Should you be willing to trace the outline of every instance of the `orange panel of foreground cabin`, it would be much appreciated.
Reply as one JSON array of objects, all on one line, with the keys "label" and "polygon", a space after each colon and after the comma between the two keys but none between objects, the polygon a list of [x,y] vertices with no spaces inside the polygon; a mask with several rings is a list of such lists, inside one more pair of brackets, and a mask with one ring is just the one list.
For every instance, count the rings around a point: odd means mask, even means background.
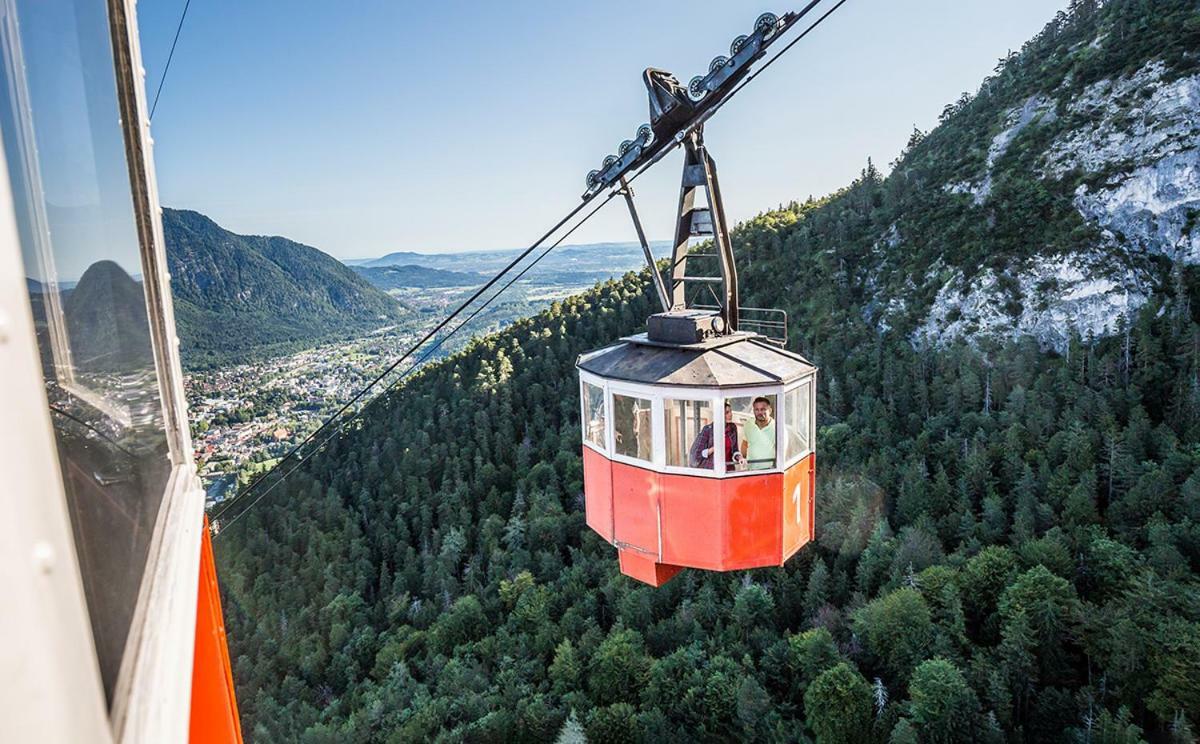
[{"label": "orange panel of foreground cabin", "polygon": [[655,557],[660,557],[659,536],[659,496],[660,492],[659,473],[613,461],[611,465],[612,477],[612,501],[614,532],[614,542],[618,547],[635,549]]},{"label": "orange panel of foreground cabin", "polygon": [[613,541],[613,516],[611,463],[607,458],[589,447],[583,446],[583,462],[586,524],[610,543]]},{"label": "orange panel of foreground cabin", "polygon": [[783,557],[781,563],[789,558],[802,547],[814,538],[815,532],[815,454],[810,454],[789,468],[784,475],[781,504],[783,517],[782,522]]},{"label": "orange panel of foreground cabin", "polygon": [[721,523],[723,508],[722,481],[714,478],[663,473],[660,477],[662,483],[661,500],[662,506],[663,562],[710,570],[721,570],[722,544],[722,531],[716,527]]},{"label": "orange panel of foreground cabin", "polygon": [[718,525],[723,534],[722,570],[730,570],[778,565],[782,563],[780,494],[784,477],[779,473],[767,473],[762,475],[746,475],[723,479],[723,517]]},{"label": "orange panel of foreground cabin", "polygon": [[201,549],[201,561],[199,577],[190,715],[189,744],[241,744],[242,738],[224,626],[208,522],[205,518]]}]

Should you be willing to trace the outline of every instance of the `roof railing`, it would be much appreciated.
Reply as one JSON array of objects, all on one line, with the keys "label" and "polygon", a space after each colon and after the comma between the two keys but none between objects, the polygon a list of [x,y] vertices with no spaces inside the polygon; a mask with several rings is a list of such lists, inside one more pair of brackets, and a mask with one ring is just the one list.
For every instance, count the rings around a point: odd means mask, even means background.
[{"label": "roof railing", "polygon": [[[738,329],[760,334],[769,341],[782,347],[786,346],[788,337],[787,313],[783,310],[771,308],[738,307]],[[721,309],[714,305],[694,305],[695,309],[712,310]]]}]

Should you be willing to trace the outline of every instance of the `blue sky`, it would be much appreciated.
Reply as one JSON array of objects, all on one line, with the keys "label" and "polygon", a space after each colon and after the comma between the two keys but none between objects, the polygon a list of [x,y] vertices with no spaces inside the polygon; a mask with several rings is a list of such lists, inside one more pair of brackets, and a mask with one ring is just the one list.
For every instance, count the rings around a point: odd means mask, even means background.
[{"label": "blue sky", "polygon": [[[152,125],[162,203],[204,212],[234,232],[285,235],[343,258],[378,256],[393,250],[432,252],[525,246],[577,202],[587,172],[649,117],[640,73],[646,65],[667,68],[684,81],[699,72],[764,10],[781,12],[790,6],[724,0],[445,2],[386,0],[254,2],[194,0]],[[727,211],[737,221],[785,201],[828,193],[850,182],[871,156],[880,168],[896,157],[915,125],[929,130],[945,104],[976,87],[1001,57],[1036,33],[1068,0],[852,0],[744,91],[707,126],[706,140],[719,165]],[[143,0],[138,7],[149,96],[153,97],[184,0]],[[638,181],[637,198],[651,239],[669,236],[678,194],[679,153]],[[635,240],[626,211],[614,201],[570,242]]]}]

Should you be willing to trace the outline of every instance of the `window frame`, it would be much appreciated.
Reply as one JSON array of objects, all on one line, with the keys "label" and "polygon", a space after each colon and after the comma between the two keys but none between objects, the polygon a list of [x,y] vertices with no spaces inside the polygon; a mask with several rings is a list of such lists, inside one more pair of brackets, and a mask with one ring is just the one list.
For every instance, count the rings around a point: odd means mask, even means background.
[{"label": "window frame", "polygon": [[[778,447],[786,447],[785,431],[786,427],[786,411],[788,394],[808,384],[808,409],[807,433],[808,447],[798,455],[786,459],[783,468],[788,469],[815,452],[816,420],[816,371],[786,385],[780,398],[783,412],[779,417],[785,421],[785,427],[777,427]],[[782,450],[777,448],[777,452]]]},{"label": "window frame", "polygon": [[663,418],[661,399],[641,386],[635,386],[619,383],[606,384],[606,405],[610,418],[615,416],[615,396],[631,397],[649,401],[651,408],[651,460],[645,460],[617,453],[615,437],[616,433],[615,421],[611,421],[607,429],[607,445],[611,460],[644,468],[648,466],[658,471],[665,464],[665,441],[658,431]]},{"label": "window frame", "polygon": [[[156,517],[111,702],[106,705],[74,540],[33,327],[30,299],[20,292],[19,326],[13,346],[27,358],[19,367],[3,367],[1,377],[21,373],[16,385],[4,387],[10,398],[36,381],[36,392],[15,402],[18,410],[26,399],[40,408],[40,415],[27,418],[24,462],[54,464],[50,473],[43,466],[36,479],[21,479],[26,470],[13,468],[17,492],[30,496],[13,515],[10,526],[39,541],[48,533],[32,525],[56,523],[51,543],[35,543],[35,554],[44,556],[44,568],[29,567],[55,578],[56,593],[69,592],[73,598],[57,596],[54,603],[30,602],[22,618],[47,610],[51,613],[28,638],[38,666],[74,693],[47,697],[40,688],[20,725],[39,719],[41,709],[54,706],[56,713],[49,731],[81,726],[90,738],[105,742],[184,741],[188,736],[204,503],[204,490],[195,472],[156,182],[134,0],[91,0],[104,12],[130,197],[157,386],[170,467]],[[15,224],[10,174],[30,165],[10,162],[0,155],[0,230],[12,248],[22,244]],[[4,262],[1,280],[18,279],[24,273],[19,249],[14,260]],[[8,14],[2,31],[15,34],[14,0],[5,0]],[[43,239],[44,220],[36,216],[34,241]],[[16,682],[18,696],[31,688]],[[34,245],[34,255],[47,255]]]},{"label": "window frame", "polygon": [[783,464],[780,456],[781,448],[785,441],[782,432],[782,428],[779,424],[782,411],[782,401],[785,393],[782,385],[741,388],[727,390],[722,399],[722,406],[725,401],[735,399],[774,396],[776,401],[773,411],[776,424],[775,430],[776,448],[775,466],[771,467],[753,470],[736,471],[728,473],[729,477],[743,477],[783,471],[787,469]]},{"label": "window frame", "polygon": [[[725,458],[717,456],[718,452],[714,452],[713,469],[671,465],[666,462],[666,416],[665,403],[667,399],[679,401],[708,402],[714,413],[713,418],[714,430],[719,411],[723,411],[721,405],[719,392],[713,389],[697,388],[693,389],[678,388],[660,396],[658,403],[663,412],[662,423],[656,435],[662,440],[664,454],[662,468],[663,473],[694,476],[715,477],[724,473]],[[722,442],[721,448],[723,448],[724,437],[714,437],[714,444]]]},{"label": "window frame", "polygon": [[205,493],[194,467],[182,372],[153,155],[153,145],[136,16],[136,0],[106,0],[118,101],[140,250],[151,339],[172,466],[149,552],[134,623],[128,636],[110,715],[115,736],[120,741],[165,741],[186,739],[189,723],[191,683]]}]

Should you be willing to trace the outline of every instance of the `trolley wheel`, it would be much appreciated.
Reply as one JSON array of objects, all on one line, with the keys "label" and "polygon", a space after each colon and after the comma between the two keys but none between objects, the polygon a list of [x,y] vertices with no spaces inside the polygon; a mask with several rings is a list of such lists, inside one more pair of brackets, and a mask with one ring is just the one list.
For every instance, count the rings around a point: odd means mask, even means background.
[{"label": "trolley wheel", "polygon": [[613,155],[607,155],[602,162],[602,167],[605,171],[618,161],[617,157]]},{"label": "trolley wheel", "polygon": [[620,145],[618,149],[618,155],[622,157],[628,153],[632,148],[635,144],[633,140],[624,140]]},{"label": "trolley wheel", "polygon": [[600,175],[600,170],[592,170],[587,174],[586,181],[588,189],[592,189],[599,185]]},{"label": "trolley wheel", "polygon": [[740,35],[732,41],[730,48],[730,56],[736,56],[750,39],[747,35]]},{"label": "trolley wheel", "polygon": [[649,124],[643,124],[638,128],[636,137],[638,141],[640,141],[643,147],[647,146],[653,139],[653,130]]},{"label": "trolley wheel", "polygon": [[709,70],[710,74],[716,71],[727,64],[728,60],[725,56],[716,56],[710,63]]},{"label": "trolley wheel", "polygon": [[755,22],[755,31],[760,32],[766,38],[773,36],[776,30],[779,19],[775,14],[767,12],[761,15]]},{"label": "trolley wheel", "polygon": [[700,101],[709,93],[704,86],[704,76],[696,76],[690,81],[688,90],[691,98],[695,101]]}]

